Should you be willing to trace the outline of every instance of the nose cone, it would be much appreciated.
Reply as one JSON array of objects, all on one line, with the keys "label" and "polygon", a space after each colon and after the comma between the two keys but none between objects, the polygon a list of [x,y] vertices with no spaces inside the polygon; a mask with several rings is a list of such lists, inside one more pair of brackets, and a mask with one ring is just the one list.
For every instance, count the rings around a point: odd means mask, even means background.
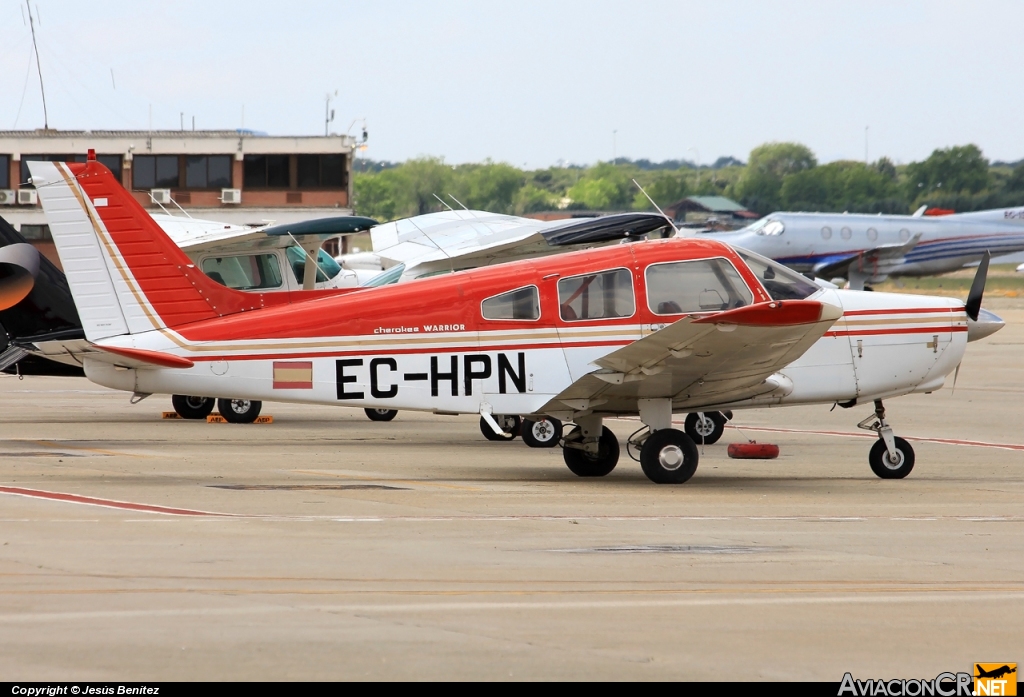
[{"label": "nose cone", "polygon": [[978,320],[972,320],[968,317],[968,343],[985,338],[993,334],[1005,326],[1005,322],[1002,319],[992,312],[982,308],[979,312]]}]

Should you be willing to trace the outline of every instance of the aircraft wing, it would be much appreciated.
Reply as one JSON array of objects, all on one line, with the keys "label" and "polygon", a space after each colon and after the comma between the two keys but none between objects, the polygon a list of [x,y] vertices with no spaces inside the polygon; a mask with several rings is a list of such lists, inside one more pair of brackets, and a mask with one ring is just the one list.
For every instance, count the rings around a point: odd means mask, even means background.
[{"label": "aircraft wing", "polygon": [[838,276],[849,278],[852,272],[868,276],[885,276],[898,266],[903,263],[905,256],[919,243],[923,233],[917,233],[905,243],[882,245],[850,255],[818,264],[814,269],[815,274],[827,279]]},{"label": "aircraft wing", "polygon": [[794,300],[758,304],[710,315],[685,317],[595,361],[598,370],[583,376],[537,412],[553,414],[587,410],[617,412],[635,412],[637,399],[672,398],[675,409],[724,404],[778,391],[784,394],[793,388],[790,380],[777,372],[806,352],[833,324],[842,314],[842,310],[832,305],[812,300]]},{"label": "aircraft wing", "polygon": [[154,215],[154,219],[176,244],[187,253],[211,251],[242,251],[294,245],[293,237],[302,244],[308,242],[317,249],[324,240],[333,237],[365,231],[378,224],[374,219],[357,216],[340,216],[301,221],[294,223],[254,227],[199,220],[178,216]]},{"label": "aircraft wing", "polygon": [[671,229],[670,223],[661,215],[648,213],[628,213],[589,218],[572,218],[554,221],[545,221],[473,211],[447,211],[397,221],[380,226],[371,232],[375,254],[393,264],[404,263],[412,276],[420,276],[451,269],[460,270],[556,253],[572,246],[591,246],[644,236],[658,230]]}]

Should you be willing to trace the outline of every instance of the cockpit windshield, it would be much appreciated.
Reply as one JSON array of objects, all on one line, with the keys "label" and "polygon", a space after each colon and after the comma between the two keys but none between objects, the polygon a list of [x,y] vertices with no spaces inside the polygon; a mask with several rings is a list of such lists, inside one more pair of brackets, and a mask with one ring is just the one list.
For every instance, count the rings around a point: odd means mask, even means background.
[{"label": "cockpit windshield", "polygon": [[[317,254],[317,266],[316,283],[323,283],[337,276],[341,271],[341,266],[322,249]],[[300,246],[294,245],[286,249],[286,255],[291,266],[297,282],[303,283],[305,264],[308,257]]]},{"label": "cockpit windshield", "polygon": [[757,254],[741,248],[734,249],[753,272],[774,300],[804,299],[812,295],[821,289],[818,285],[792,270],[774,261]]},{"label": "cockpit windshield", "polygon": [[785,231],[785,224],[781,221],[767,217],[759,220],[743,229],[742,232],[752,232],[758,235],[765,236],[781,236]]}]

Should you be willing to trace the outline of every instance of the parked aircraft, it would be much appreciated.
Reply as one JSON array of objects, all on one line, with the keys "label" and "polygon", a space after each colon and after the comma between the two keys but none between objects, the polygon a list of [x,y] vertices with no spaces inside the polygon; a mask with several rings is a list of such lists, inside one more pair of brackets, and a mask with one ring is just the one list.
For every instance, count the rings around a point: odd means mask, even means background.
[{"label": "parked aircraft", "polygon": [[[101,385],[132,392],[136,401],[154,393],[221,394],[236,402],[267,400],[476,414],[497,433],[503,432],[493,414],[518,414],[547,419],[560,432],[562,420],[576,423],[568,434],[529,445],[562,445],[565,464],[579,476],[606,476],[617,464],[620,445],[603,418],[636,413],[648,429],[630,438],[646,475],[657,483],[682,483],[693,475],[700,457],[693,440],[670,424],[673,412],[797,404],[874,402],[874,414],[859,424],[879,435],[868,457],[872,470],[882,478],[904,478],[915,465],[914,449],[889,426],[882,400],[911,392],[933,392],[960,363],[969,340],[992,329],[978,320],[987,264],[984,259],[966,305],[954,299],[824,289],[771,261],[710,239],[664,239],[510,263],[331,297],[261,307],[252,295],[221,286],[203,275],[93,157],[86,164],[29,163],[89,341],[83,361],[87,378]],[[230,421],[247,421],[249,415],[228,405],[221,413]]]},{"label": "parked aircraft", "polygon": [[883,215],[775,212],[738,231],[701,235],[750,250],[780,262],[798,271],[829,279],[839,277],[848,279],[850,289],[863,289],[865,283],[880,283],[890,276],[920,276],[947,273],[979,261],[987,250],[996,256],[1024,251],[1024,207],[930,217],[923,215],[923,208],[913,215]]}]

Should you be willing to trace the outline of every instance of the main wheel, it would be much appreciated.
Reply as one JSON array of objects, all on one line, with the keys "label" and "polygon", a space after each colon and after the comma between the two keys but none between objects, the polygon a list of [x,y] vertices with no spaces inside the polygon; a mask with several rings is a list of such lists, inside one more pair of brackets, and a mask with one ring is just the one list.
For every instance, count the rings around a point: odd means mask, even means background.
[{"label": "main wheel", "polygon": [[384,422],[393,420],[398,415],[398,410],[386,409],[376,409],[366,408],[364,410],[367,416],[370,420]]},{"label": "main wheel", "polygon": [[872,471],[879,477],[885,479],[898,479],[905,478],[913,469],[915,462],[915,455],[913,449],[905,439],[898,437],[894,437],[897,452],[895,459],[890,459],[887,449],[883,440],[880,437],[872,447],[869,454],[869,461]]},{"label": "main wheel", "polygon": [[213,411],[215,404],[214,398],[180,395],[172,395],[172,405],[176,413],[183,419],[204,419]]},{"label": "main wheel", "polygon": [[643,471],[651,481],[661,484],[679,484],[688,481],[697,469],[699,458],[698,450],[692,439],[685,433],[676,429],[663,429],[653,432],[643,443],[640,454],[640,460]]},{"label": "main wheel", "polygon": [[231,423],[252,423],[258,418],[262,406],[262,402],[257,400],[227,399],[222,398],[217,400],[218,411],[224,419]]},{"label": "main wheel", "polygon": [[687,415],[684,426],[685,432],[694,443],[710,445],[715,443],[723,436],[726,420],[725,416],[718,412],[705,412],[702,419],[699,413],[691,413]]},{"label": "main wheel", "polygon": [[615,467],[619,457],[620,449],[618,441],[613,432],[607,427],[603,427],[598,444],[598,451],[595,455],[579,449],[567,447],[563,447],[563,458],[570,471],[580,477],[596,477],[608,475]]},{"label": "main wheel", "polygon": [[480,428],[481,432],[487,440],[494,441],[510,441],[520,434],[521,424],[521,418],[517,415],[491,415],[498,424],[509,436],[502,435],[495,432],[482,416],[480,420]]},{"label": "main wheel", "polygon": [[550,417],[545,416],[535,419],[524,419],[520,434],[524,443],[530,447],[537,448],[548,448],[556,446],[561,438],[563,430],[562,423],[557,419]]}]

